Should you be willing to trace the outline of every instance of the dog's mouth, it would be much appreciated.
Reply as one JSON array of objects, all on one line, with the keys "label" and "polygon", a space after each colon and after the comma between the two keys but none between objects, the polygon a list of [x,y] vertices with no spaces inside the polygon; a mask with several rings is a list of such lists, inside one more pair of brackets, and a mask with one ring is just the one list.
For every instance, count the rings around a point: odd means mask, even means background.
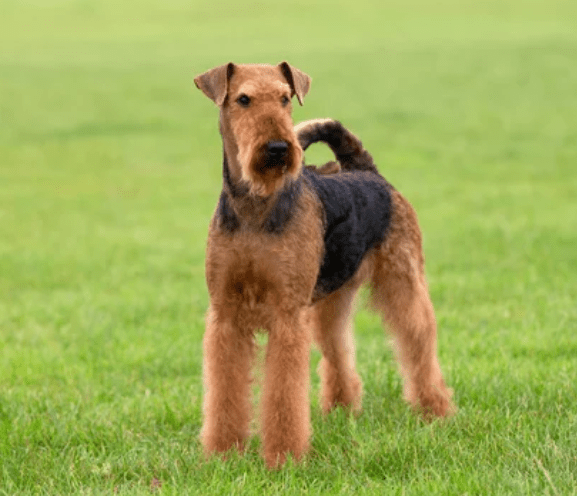
[{"label": "dog's mouth", "polygon": [[273,193],[277,189],[281,188],[287,178],[297,176],[301,166],[302,154],[299,146],[287,141],[273,140],[265,143],[258,147],[253,155],[246,171],[246,178],[251,184],[251,190],[261,196],[267,196]]},{"label": "dog's mouth", "polygon": [[267,174],[271,173],[278,174],[283,174],[289,171],[294,165],[295,160],[294,153],[294,146],[288,142],[280,140],[274,140],[266,143],[260,147],[254,165],[255,171],[261,174]]},{"label": "dog's mouth", "polygon": [[284,173],[288,168],[288,164],[286,159],[282,158],[271,157],[267,157],[261,164],[259,171],[264,173],[268,170],[276,169],[280,169],[280,172]]}]

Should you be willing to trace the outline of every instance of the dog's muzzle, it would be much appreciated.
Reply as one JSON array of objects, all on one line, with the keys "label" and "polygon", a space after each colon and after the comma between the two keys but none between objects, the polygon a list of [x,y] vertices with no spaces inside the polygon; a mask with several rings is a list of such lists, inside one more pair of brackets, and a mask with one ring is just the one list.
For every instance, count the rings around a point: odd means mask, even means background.
[{"label": "dog's muzzle", "polygon": [[266,151],[267,157],[273,160],[278,160],[283,158],[288,154],[289,144],[285,141],[271,141],[266,144]]},{"label": "dog's muzzle", "polygon": [[291,147],[289,143],[285,141],[280,140],[276,141],[268,141],[262,148],[262,155],[261,170],[279,169],[284,173],[287,169],[291,160]]}]

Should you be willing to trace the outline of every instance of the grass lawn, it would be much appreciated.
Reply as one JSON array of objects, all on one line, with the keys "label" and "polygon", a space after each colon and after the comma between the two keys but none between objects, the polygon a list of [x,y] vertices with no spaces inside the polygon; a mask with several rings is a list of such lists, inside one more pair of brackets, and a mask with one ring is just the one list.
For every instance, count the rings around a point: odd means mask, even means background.
[{"label": "grass lawn", "polygon": [[[0,494],[470,494],[577,494],[577,3],[572,0],[441,0],[237,2],[122,0],[0,0]],[[361,309],[356,320],[359,371],[364,381],[364,411],[357,419],[338,411],[322,419],[318,404],[317,351],[312,354],[313,450],[303,463],[268,473],[259,454],[259,439],[254,437],[245,456],[204,461],[198,439],[201,422],[201,344],[207,300],[203,264],[207,227],[222,184],[216,107],[193,87],[193,75],[228,61],[277,63],[285,59],[314,78],[304,107],[295,109],[295,118],[336,117],[361,137],[385,176],[416,206],[424,233],[429,282],[439,325],[439,354],[447,381],[454,389],[459,413],[447,423],[422,424],[401,399],[400,377],[378,319]],[[317,144],[307,156],[309,163],[328,158],[328,152]]]}]

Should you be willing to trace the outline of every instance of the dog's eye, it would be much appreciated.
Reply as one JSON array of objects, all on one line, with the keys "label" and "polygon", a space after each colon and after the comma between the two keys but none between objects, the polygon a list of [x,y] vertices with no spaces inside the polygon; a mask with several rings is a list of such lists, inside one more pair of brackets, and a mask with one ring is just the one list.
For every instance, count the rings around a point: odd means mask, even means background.
[{"label": "dog's eye", "polygon": [[290,103],[290,98],[285,95],[285,96],[282,97],[281,102],[284,107]]},{"label": "dog's eye", "polygon": [[236,100],[238,104],[244,107],[248,107],[250,105],[251,101],[250,97],[248,95],[244,94],[242,94]]}]

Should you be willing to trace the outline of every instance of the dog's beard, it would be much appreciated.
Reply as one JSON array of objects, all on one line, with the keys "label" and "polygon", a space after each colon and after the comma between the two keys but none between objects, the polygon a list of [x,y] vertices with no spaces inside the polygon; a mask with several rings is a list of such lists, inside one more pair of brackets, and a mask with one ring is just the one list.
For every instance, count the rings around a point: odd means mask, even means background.
[{"label": "dog's beard", "polygon": [[265,144],[261,146],[252,154],[247,150],[239,151],[238,157],[242,170],[242,178],[249,186],[252,193],[259,196],[269,196],[282,187],[287,179],[293,179],[297,177],[301,167],[302,159],[302,151],[300,147],[289,143],[289,147],[285,156],[281,157],[274,157],[267,153]]}]

